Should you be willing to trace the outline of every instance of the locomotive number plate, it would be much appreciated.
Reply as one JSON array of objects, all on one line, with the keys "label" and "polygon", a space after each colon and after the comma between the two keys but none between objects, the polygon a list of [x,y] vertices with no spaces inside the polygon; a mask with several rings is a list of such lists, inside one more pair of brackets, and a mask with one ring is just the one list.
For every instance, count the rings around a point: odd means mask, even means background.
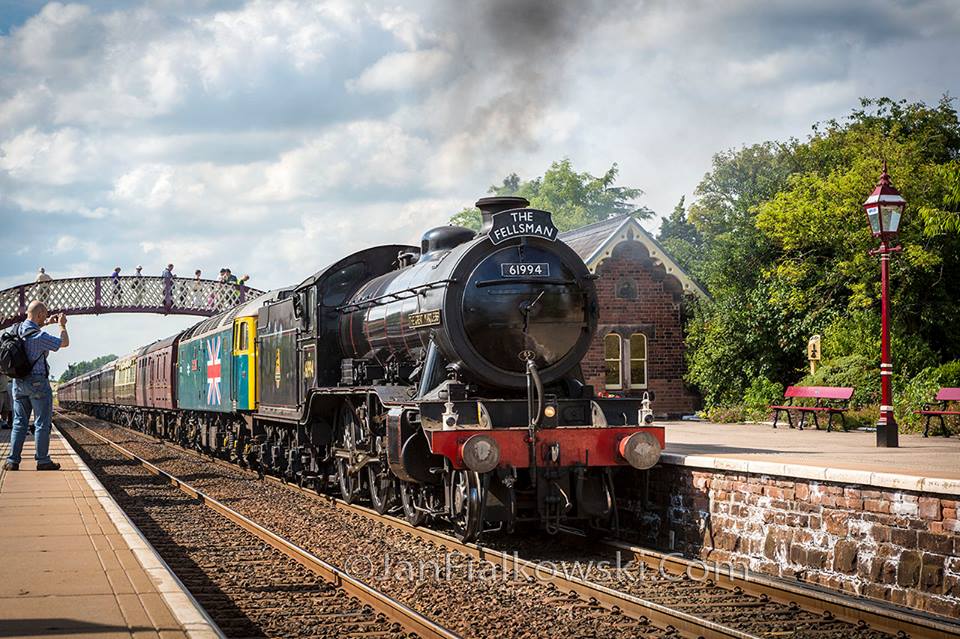
[{"label": "locomotive number plate", "polygon": [[407,316],[408,318],[409,324],[412,328],[416,328],[433,326],[437,326],[441,324],[441,313],[439,309],[435,310],[417,313],[412,313]]},{"label": "locomotive number plate", "polygon": [[503,263],[501,266],[501,277],[506,278],[535,277],[550,277],[549,263]]}]

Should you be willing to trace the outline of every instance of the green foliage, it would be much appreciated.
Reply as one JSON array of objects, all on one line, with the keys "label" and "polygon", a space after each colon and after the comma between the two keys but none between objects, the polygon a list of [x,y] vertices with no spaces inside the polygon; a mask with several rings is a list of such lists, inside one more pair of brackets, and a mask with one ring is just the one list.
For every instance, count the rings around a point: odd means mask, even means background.
[{"label": "green foliage", "polygon": [[116,355],[111,354],[98,357],[89,361],[83,361],[69,364],[67,368],[61,375],[59,379],[59,383],[63,383],[88,372],[95,370],[112,361],[117,359]]},{"label": "green foliage", "polygon": [[[934,404],[934,398],[938,390],[942,387],[960,387],[960,360],[925,368],[903,385],[902,389],[895,397],[896,418],[899,425],[906,431],[918,431],[922,430],[924,420],[922,416],[915,415],[914,411],[922,409],[923,405],[927,403]],[[931,430],[939,426],[938,420],[933,420]]]},{"label": "green foliage", "polygon": [[768,406],[779,402],[783,399],[784,387],[782,384],[772,381],[762,376],[754,379],[744,395],[743,404],[745,408],[763,411],[766,411]]},{"label": "green foliage", "polygon": [[[614,216],[629,213],[641,219],[648,219],[654,212],[644,207],[637,207],[633,202],[644,193],[639,189],[614,185],[619,171],[616,162],[601,176],[597,177],[585,172],[576,172],[568,158],[553,163],[543,176],[524,182],[514,173],[507,176],[500,185],[490,186],[488,193],[501,196],[514,195],[525,197],[533,208],[550,211],[553,215],[553,221],[562,232]],[[480,214],[477,208],[465,208],[451,218],[451,223],[476,230],[480,229]]]},{"label": "green foliage", "polygon": [[[960,307],[960,122],[949,98],[933,106],[883,98],[863,101],[845,120],[820,123],[806,141],[768,142],[717,154],[712,167],[695,191],[696,200],[686,215],[700,242],[687,267],[712,295],[712,302],[698,303],[688,319],[688,379],[701,389],[707,406],[728,406],[741,402],[757,378],[781,384],[796,383],[806,372],[805,345],[811,334],[822,334],[823,365],[815,377],[818,384],[856,386],[858,403],[874,402],[879,384],[879,263],[868,251],[878,244],[869,232],[861,204],[877,182],[882,156],[887,159],[892,180],[908,202],[898,238],[904,249],[891,264],[892,348],[896,373],[905,379],[927,367],[960,358]],[[667,227],[674,238],[684,229],[678,215]]]},{"label": "green foliage", "polygon": [[872,358],[859,354],[852,354],[833,359],[818,366],[815,375],[806,374],[796,385],[811,386],[836,386],[851,387],[855,389],[851,404],[855,408],[879,403],[880,395],[880,378],[878,366]]},{"label": "green foliage", "polygon": [[450,218],[450,224],[463,227],[468,228],[474,231],[479,231],[481,224],[481,215],[479,209],[472,207],[466,207]]},{"label": "green foliage", "polygon": [[68,381],[74,378],[97,369],[108,363],[117,359],[117,356],[112,354],[97,357],[92,360],[73,363],[69,364],[67,368],[60,376],[59,381],[61,383]]},{"label": "green foliage", "polygon": [[721,406],[712,406],[708,407],[701,412],[700,416],[710,422],[717,423],[741,423],[756,420],[758,416],[752,411],[748,410],[742,405]]},{"label": "green foliage", "polygon": [[666,249],[682,268],[689,270],[696,261],[703,246],[703,240],[697,229],[688,219],[687,210],[685,206],[685,197],[682,197],[669,216],[662,219],[659,233],[657,239]]}]

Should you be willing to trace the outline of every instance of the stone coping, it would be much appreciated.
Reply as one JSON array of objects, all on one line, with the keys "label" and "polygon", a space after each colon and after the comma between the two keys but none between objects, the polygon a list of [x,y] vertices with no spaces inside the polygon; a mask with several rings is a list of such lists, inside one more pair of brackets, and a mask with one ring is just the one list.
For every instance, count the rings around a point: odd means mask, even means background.
[{"label": "stone coping", "polygon": [[52,436],[58,438],[123,539],[153,583],[177,621],[190,639],[226,639],[226,637],[150,543],[143,535],[72,447],[70,443],[58,430],[54,421]]},{"label": "stone coping", "polygon": [[692,455],[664,452],[661,456],[661,463],[697,468],[793,478],[877,487],[889,489],[960,496],[960,480],[952,479],[829,467],[791,463],[781,463],[762,460],[751,460],[740,458]]}]

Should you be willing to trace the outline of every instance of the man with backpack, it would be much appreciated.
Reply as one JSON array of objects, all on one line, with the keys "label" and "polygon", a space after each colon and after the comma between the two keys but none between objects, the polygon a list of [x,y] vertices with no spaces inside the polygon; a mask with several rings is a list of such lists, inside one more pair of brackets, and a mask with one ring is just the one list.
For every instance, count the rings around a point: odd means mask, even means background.
[{"label": "man with backpack", "polygon": [[[16,326],[0,340],[0,367],[13,378],[14,420],[11,442],[10,453],[3,468],[8,471],[18,471],[31,412],[35,415],[36,470],[59,470],[60,466],[49,457],[49,444],[53,403],[47,360],[48,353],[69,346],[69,339],[66,329],[67,318],[64,314],[55,315],[48,318],[47,308],[41,301],[33,300],[27,308],[27,319]],[[61,333],[59,338],[42,331],[40,327],[54,323],[59,323]]]},{"label": "man with backpack", "polygon": [[12,397],[10,389],[10,383],[8,377],[0,372],[0,428],[9,430],[12,426]]}]

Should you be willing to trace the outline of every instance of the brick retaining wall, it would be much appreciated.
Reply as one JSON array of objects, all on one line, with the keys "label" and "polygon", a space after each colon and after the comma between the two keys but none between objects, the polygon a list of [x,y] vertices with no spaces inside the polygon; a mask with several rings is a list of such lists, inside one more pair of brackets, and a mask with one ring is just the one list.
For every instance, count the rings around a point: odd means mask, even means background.
[{"label": "brick retaining wall", "polygon": [[960,497],[865,486],[663,464],[650,472],[649,497],[660,520],[648,529],[662,547],[669,547],[671,530],[675,549],[689,556],[718,561],[746,562],[750,570],[805,581],[954,618],[960,617]]}]

